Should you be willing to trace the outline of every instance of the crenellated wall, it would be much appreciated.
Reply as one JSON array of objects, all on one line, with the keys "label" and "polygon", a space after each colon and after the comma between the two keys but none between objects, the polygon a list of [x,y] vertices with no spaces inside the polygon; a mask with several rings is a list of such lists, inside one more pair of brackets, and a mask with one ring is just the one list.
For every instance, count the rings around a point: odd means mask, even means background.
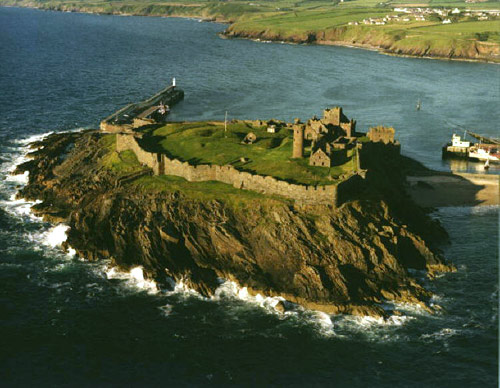
[{"label": "crenellated wall", "polygon": [[[193,166],[186,162],[182,162],[176,159],[170,159],[164,154],[148,152],[141,148],[134,136],[129,134],[116,134],[116,151],[121,152],[127,150],[132,150],[140,163],[151,168],[155,175],[172,175],[182,177],[191,182],[202,181],[219,181],[231,185],[236,188],[250,190],[271,195],[278,195],[311,204],[337,204],[339,187],[344,191],[342,195],[343,199],[353,187],[359,188],[360,183],[358,174],[354,174],[337,185],[328,185],[316,186],[292,184],[269,176],[262,176],[240,171],[231,166],[209,165],[199,165]],[[355,186],[349,183],[351,180],[356,182]]]}]

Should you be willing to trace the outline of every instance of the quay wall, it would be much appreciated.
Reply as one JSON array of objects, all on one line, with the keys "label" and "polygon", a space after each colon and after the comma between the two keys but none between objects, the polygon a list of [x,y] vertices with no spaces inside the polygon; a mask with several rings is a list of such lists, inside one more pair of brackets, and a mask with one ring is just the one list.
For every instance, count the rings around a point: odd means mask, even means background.
[{"label": "quay wall", "polygon": [[353,190],[361,190],[364,181],[359,174],[353,174],[337,185],[324,185],[318,186],[293,184],[268,176],[262,176],[240,171],[229,165],[198,165],[194,166],[176,159],[171,159],[164,154],[145,151],[138,143],[136,138],[130,134],[116,134],[116,151],[121,152],[127,150],[132,150],[140,163],[151,168],[155,175],[172,175],[181,177],[191,182],[206,181],[217,181],[229,184],[236,188],[254,191],[270,195],[278,195],[296,200],[306,204],[328,204],[339,205],[339,198],[343,202]]}]

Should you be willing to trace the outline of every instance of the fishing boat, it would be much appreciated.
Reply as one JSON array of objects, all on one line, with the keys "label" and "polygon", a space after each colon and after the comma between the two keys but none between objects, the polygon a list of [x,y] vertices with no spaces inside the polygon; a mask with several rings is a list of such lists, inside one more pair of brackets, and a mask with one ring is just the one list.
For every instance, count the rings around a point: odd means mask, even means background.
[{"label": "fishing boat", "polygon": [[488,162],[488,166],[484,168],[489,168],[489,163],[494,162],[500,162],[500,139],[489,138],[470,131],[465,131],[464,138],[467,134],[472,137],[479,140],[479,143],[473,143],[462,138],[458,134],[453,134],[451,141],[444,146],[442,150],[442,155],[444,159],[449,157],[466,159],[475,161]]},{"label": "fishing boat", "polygon": [[470,147],[468,153],[469,160],[470,159],[481,161],[498,162],[500,161],[500,154],[498,148],[498,146],[489,144],[477,144]]}]

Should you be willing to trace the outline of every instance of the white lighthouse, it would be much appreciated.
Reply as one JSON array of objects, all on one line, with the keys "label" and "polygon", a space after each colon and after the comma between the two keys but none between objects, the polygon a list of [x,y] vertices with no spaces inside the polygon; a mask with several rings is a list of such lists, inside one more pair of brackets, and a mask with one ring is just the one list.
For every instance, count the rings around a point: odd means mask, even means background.
[{"label": "white lighthouse", "polygon": [[172,87],[175,87],[176,85],[176,79],[174,76],[172,79]]}]

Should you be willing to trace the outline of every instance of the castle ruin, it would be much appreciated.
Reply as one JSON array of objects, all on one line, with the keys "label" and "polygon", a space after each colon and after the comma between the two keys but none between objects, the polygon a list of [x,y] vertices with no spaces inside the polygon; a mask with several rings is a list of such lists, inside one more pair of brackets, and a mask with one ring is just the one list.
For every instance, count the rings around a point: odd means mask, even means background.
[{"label": "castle ruin", "polygon": [[304,140],[304,125],[299,122],[293,125],[293,148],[292,157],[295,158],[301,158],[303,157],[304,145],[303,146]]},{"label": "castle ruin", "polygon": [[335,107],[323,111],[323,119],[314,118],[310,119],[304,124],[296,122],[293,127],[294,132],[293,145],[293,158],[300,158],[304,157],[304,151],[305,141],[309,143],[311,149],[309,159],[310,166],[330,167],[335,163],[334,159],[336,154],[343,159],[343,154],[334,152],[334,150],[345,150],[354,147],[358,135],[355,130],[356,124],[355,120],[350,120],[344,115],[341,107]]},{"label": "castle ruin", "polygon": [[395,144],[395,130],[391,127],[378,126],[376,127],[372,127],[367,134],[368,138],[374,143],[381,142],[385,144]]},{"label": "castle ruin", "polygon": [[[305,157],[305,146],[309,147],[309,166],[328,167],[346,162],[348,149],[356,149],[356,168],[335,183],[323,185],[306,185],[290,183],[271,176],[262,176],[239,170],[230,165],[192,165],[187,162],[169,158],[164,153],[150,152],[143,148],[141,140],[143,133],[135,130],[136,126],[150,125],[148,116],[158,110],[154,104],[162,93],[172,93],[173,87],[169,87],[141,105],[141,112],[135,116],[131,124],[115,123],[116,117],[124,114],[122,109],[101,123],[101,130],[116,133],[116,152],[132,150],[140,163],[150,168],[154,175],[172,175],[181,177],[191,182],[202,181],[219,181],[231,185],[236,188],[250,190],[269,195],[277,195],[295,200],[305,204],[322,204],[339,205],[339,198],[348,198],[354,193],[364,188],[366,172],[360,161],[362,156],[366,166],[376,161],[382,151],[385,154],[393,151],[400,152],[400,145],[394,138],[394,128],[379,127],[371,128],[366,137],[371,141],[359,144],[358,139],[366,134],[356,132],[356,121],[347,118],[339,107],[324,110],[322,120],[314,117],[305,123],[296,118],[293,124],[274,120],[267,121],[257,120],[251,123],[260,126],[273,126],[274,133],[282,127],[293,131],[293,143],[292,158],[300,159]],[[256,139],[256,135],[251,131],[247,136],[247,144],[252,144]],[[142,110],[146,105],[150,106],[146,110]]]}]

